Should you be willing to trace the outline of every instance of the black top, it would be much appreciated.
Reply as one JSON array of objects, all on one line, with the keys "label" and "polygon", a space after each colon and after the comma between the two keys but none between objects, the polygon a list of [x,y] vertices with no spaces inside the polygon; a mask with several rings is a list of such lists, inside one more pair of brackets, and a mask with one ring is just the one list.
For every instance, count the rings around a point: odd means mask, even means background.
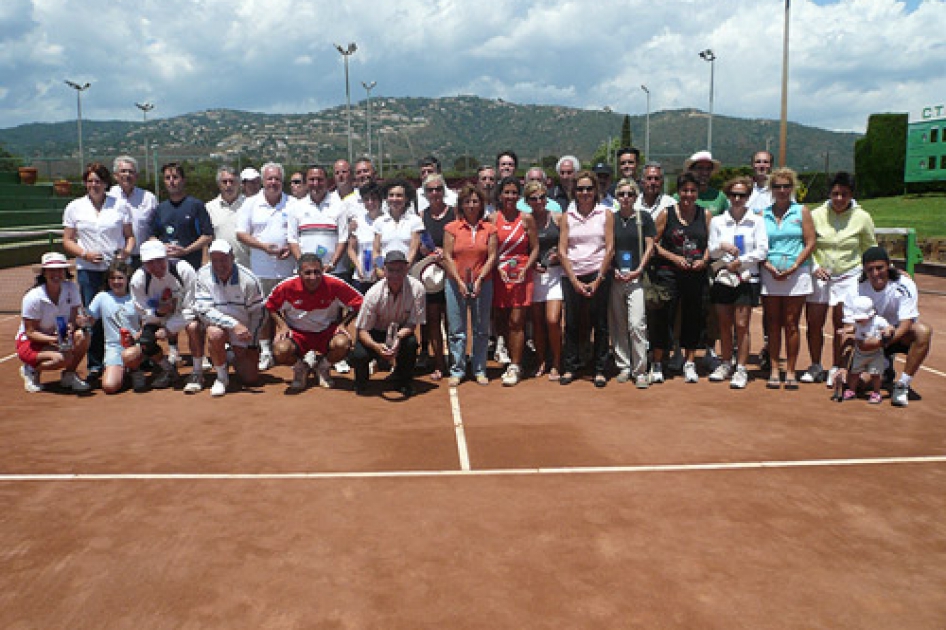
[{"label": "black top", "polygon": [[[173,241],[183,247],[189,246],[201,236],[206,235],[213,237],[214,233],[211,220],[203,202],[191,196],[187,196],[176,204],[167,199],[160,203],[153,214],[150,223],[150,235],[167,244]],[[190,254],[185,258],[195,270],[200,268],[202,260],[202,251],[197,251]]]},{"label": "black top", "polygon": [[553,247],[557,247],[559,243],[560,231],[559,226],[554,222],[551,212],[547,212],[547,223],[543,226],[537,226],[537,235],[539,247],[539,261],[546,261],[548,253]]},{"label": "black top", "polygon": [[448,207],[446,211],[440,219],[436,219],[432,216],[429,207],[423,213],[423,221],[426,232],[429,234],[435,244],[439,248],[443,248],[444,238],[444,227],[449,223],[456,219],[456,214],[454,208]]},{"label": "black top", "polygon": [[640,230],[641,234],[644,238],[649,237],[654,238],[656,234],[656,227],[653,219],[649,213],[636,211],[632,217],[625,219],[617,212],[614,216],[614,248],[615,252],[613,263],[614,268],[626,271],[634,271],[640,264],[640,256],[646,244],[638,240],[638,217],[641,221]]},{"label": "black top", "polygon": [[[695,216],[689,224],[685,225],[679,220],[677,212],[669,208],[667,212],[667,222],[660,243],[663,248],[677,255],[692,259],[699,259],[703,257],[708,243],[708,229],[705,216],[706,210],[702,207],[696,206]],[[668,261],[662,258],[657,265],[663,268],[676,268]]]}]

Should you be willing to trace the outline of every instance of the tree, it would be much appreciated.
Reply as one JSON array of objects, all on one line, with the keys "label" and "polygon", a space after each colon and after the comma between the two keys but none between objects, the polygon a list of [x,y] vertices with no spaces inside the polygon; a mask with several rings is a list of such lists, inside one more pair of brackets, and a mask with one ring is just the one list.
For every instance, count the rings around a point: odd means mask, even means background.
[{"label": "tree", "polygon": [[466,174],[474,171],[479,168],[480,162],[474,157],[465,155],[457,158],[454,162],[454,170],[458,173]]},{"label": "tree", "polygon": [[24,162],[20,157],[11,153],[0,143],[0,172],[16,171],[21,166],[23,166]]},{"label": "tree", "polygon": [[873,197],[897,195],[903,191],[904,185],[903,180],[905,161],[908,114],[874,114],[869,117],[866,135],[855,142],[855,170],[857,178],[858,197]]},{"label": "tree", "polygon": [[545,169],[554,169],[560,157],[553,155],[548,155],[541,158],[540,165]]},{"label": "tree", "polygon": [[628,114],[625,114],[622,125],[620,141],[620,145],[619,148],[624,147],[632,147],[632,136],[630,124],[630,118]]}]

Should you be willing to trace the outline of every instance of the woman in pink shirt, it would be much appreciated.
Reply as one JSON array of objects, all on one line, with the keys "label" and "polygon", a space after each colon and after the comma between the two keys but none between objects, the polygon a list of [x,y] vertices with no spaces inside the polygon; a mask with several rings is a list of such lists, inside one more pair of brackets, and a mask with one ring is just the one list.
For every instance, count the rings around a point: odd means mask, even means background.
[{"label": "woman in pink shirt", "polygon": [[595,386],[601,388],[606,386],[606,371],[609,345],[608,324],[608,308],[611,278],[609,271],[613,253],[613,213],[600,203],[597,177],[589,171],[582,171],[576,176],[575,201],[570,203],[560,224],[559,252],[564,252],[561,262],[567,281],[563,283],[565,310],[565,338],[563,358],[563,373],[559,381],[564,386],[573,381],[580,366],[579,351],[581,312],[584,308],[589,310],[588,320],[593,330]]}]

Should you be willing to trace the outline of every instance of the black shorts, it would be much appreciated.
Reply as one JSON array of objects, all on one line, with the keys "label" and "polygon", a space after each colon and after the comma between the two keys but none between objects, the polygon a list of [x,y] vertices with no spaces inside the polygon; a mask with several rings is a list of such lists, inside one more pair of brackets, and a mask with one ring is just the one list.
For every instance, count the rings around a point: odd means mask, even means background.
[{"label": "black shorts", "polygon": [[427,293],[425,304],[433,304],[446,305],[445,291],[443,290],[433,293]]},{"label": "black shorts", "polygon": [[710,300],[713,304],[755,307],[760,304],[761,284],[757,282],[745,282],[741,283],[735,288],[727,286],[717,282],[713,284],[710,290]]}]

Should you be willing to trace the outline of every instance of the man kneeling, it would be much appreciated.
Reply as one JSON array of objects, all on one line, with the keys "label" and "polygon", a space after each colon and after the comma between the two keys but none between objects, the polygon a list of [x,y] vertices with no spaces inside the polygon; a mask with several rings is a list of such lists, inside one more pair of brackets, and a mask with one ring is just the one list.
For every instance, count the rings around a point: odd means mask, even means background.
[{"label": "man kneeling", "polygon": [[249,269],[235,262],[231,246],[226,240],[218,239],[211,244],[208,251],[210,262],[198,271],[194,303],[194,308],[204,325],[209,356],[216,372],[216,379],[211,389],[211,395],[215,397],[224,396],[229,382],[228,374],[227,343],[232,351],[235,372],[243,384],[252,385],[258,381],[259,335],[265,319],[264,299],[259,281]]},{"label": "man kneeling", "polygon": [[417,326],[426,323],[425,303],[426,293],[424,285],[418,280],[409,275],[407,259],[403,252],[394,250],[387,253],[384,261],[385,277],[370,288],[365,296],[364,303],[356,321],[357,341],[351,360],[355,370],[355,392],[360,395],[365,394],[369,376],[369,364],[372,359],[383,359],[396,364],[392,375],[392,379],[398,391],[406,397],[413,395],[414,391],[411,381],[417,358],[418,344],[414,331]]},{"label": "man kneeling", "polygon": [[310,350],[317,355],[315,366],[320,386],[327,389],[333,385],[330,376],[331,365],[346,358],[352,346],[351,336],[345,328],[362,306],[363,296],[345,282],[330,275],[324,275],[321,259],[315,253],[305,253],[298,259],[298,275],[283,281],[275,287],[266,302],[266,307],[276,326],[273,349],[276,364],[293,366],[293,378],[289,389],[300,390],[305,389],[309,366],[304,359]]}]

